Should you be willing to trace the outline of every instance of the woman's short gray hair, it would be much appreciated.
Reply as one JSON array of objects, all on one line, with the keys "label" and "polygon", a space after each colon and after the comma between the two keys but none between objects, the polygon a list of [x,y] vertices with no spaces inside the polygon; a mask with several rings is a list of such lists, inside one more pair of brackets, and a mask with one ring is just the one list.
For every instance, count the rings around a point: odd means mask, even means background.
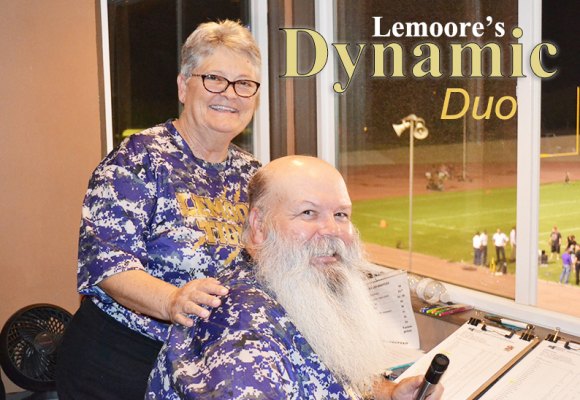
[{"label": "woman's short gray hair", "polygon": [[206,57],[210,56],[217,48],[224,47],[247,57],[255,68],[257,77],[260,73],[261,59],[260,51],[258,45],[250,31],[238,21],[226,20],[221,21],[202,23],[196,29],[187,39],[181,50],[181,63],[180,72],[184,77],[189,77],[194,69],[200,65]]}]

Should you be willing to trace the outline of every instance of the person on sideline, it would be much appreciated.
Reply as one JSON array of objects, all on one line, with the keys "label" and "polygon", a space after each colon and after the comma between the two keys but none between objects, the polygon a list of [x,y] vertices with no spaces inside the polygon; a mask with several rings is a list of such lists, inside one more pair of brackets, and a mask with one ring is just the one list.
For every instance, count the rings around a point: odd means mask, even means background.
[{"label": "person on sideline", "polygon": [[573,234],[571,234],[567,236],[567,243],[566,248],[569,249],[572,247],[575,247],[577,242],[576,243],[575,235]]},{"label": "person on sideline", "polygon": [[[337,170],[322,160],[303,156],[290,156],[275,160],[259,171],[250,182],[250,212],[243,235],[247,250],[251,253],[253,261],[226,275],[222,281],[230,289],[221,306],[213,309],[208,319],[198,319],[193,327],[173,326],[169,339],[163,347],[150,379],[147,399],[357,399],[365,392],[373,392],[374,399],[413,400],[423,377],[412,377],[395,384],[382,376],[389,363],[388,346],[397,346],[386,341],[401,339],[382,325],[382,317],[374,307],[365,279],[365,272],[375,268],[364,259],[359,237],[351,222],[351,203],[344,180]],[[438,384],[429,399],[439,399],[443,390]]]},{"label": "person on sideline", "polygon": [[559,279],[559,283],[569,284],[569,278],[573,261],[573,259],[572,255],[574,254],[572,249],[566,249],[566,251],[562,254],[561,258],[562,266],[562,271]]},{"label": "person on sideline", "polygon": [[56,381],[59,399],[93,399],[120,400],[143,399],[148,377],[171,324],[193,326],[193,316],[206,318],[227,291],[214,277],[242,262],[240,236],[247,213],[247,183],[259,167],[259,161],[230,142],[250,123],[257,105],[261,62],[258,46],[248,29],[233,21],[202,23],[189,37],[182,48],[180,73],[177,78],[178,97],[184,108],[179,117],[131,136],[110,153],[94,171],[83,203],[78,256],[78,291],[85,297],[66,331],[58,353]]},{"label": "person on sideline", "polygon": [[485,267],[487,267],[487,262],[488,242],[488,238],[487,231],[483,230],[480,235],[481,247],[481,264]]},{"label": "person on sideline", "polygon": [[505,274],[507,271],[507,262],[505,252],[505,247],[508,242],[508,237],[502,232],[500,228],[497,228],[496,233],[492,237],[494,244],[496,252],[496,264],[499,270],[496,274]]},{"label": "person on sideline", "polygon": [[550,260],[551,261],[555,254],[556,261],[557,259],[558,261],[560,255],[562,238],[561,234],[558,230],[557,226],[554,226],[551,232],[549,237],[549,241],[551,249]]},{"label": "person on sideline", "polygon": [[580,285],[580,245],[578,244],[577,243],[574,247],[575,255],[575,269],[576,285]]},{"label": "person on sideline", "polygon": [[516,228],[514,225],[511,230],[509,234],[510,254],[510,262],[515,262],[516,260],[517,245],[516,244]]},{"label": "person on sideline", "polygon": [[475,266],[477,266],[481,265],[481,259],[482,261],[481,252],[481,239],[480,232],[476,232],[472,239],[472,244],[474,256],[474,260],[473,262]]}]

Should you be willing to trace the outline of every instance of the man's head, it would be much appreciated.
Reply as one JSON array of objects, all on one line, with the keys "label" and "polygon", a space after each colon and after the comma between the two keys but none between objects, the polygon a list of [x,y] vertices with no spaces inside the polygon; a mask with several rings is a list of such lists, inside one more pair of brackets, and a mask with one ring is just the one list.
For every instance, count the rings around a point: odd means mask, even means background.
[{"label": "man's head", "polygon": [[376,311],[365,282],[364,273],[371,268],[363,256],[359,237],[350,220],[351,204],[344,180],[336,169],[323,161],[312,157],[292,156],[275,160],[260,170],[250,183],[250,212],[244,235],[246,244],[256,263],[257,280],[271,291],[322,360],[340,379],[360,388],[367,386],[385,366],[387,359],[386,331],[382,319]]},{"label": "man's head", "polygon": [[[249,190],[250,204],[249,229],[246,236],[247,244],[250,249],[259,248],[265,241],[271,229],[275,229],[278,234],[300,245],[326,237],[337,238],[348,244],[352,243],[355,233],[350,220],[352,206],[344,180],[338,171],[329,164],[317,158],[304,156],[288,156],[273,161],[260,170],[251,182]],[[321,268],[335,260],[331,254],[312,258],[311,262]]]}]

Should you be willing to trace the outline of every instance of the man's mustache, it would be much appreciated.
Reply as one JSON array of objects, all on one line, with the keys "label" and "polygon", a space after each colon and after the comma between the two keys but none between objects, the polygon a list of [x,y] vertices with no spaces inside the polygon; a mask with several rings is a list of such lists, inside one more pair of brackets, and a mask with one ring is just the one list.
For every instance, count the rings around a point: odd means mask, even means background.
[{"label": "man's mustache", "polygon": [[316,257],[331,256],[337,257],[340,261],[347,259],[347,247],[345,243],[339,238],[333,237],[323,237],[316,239],[314,239],[306,243],[304,247],[307,252],[309,258],[311,259]]}]

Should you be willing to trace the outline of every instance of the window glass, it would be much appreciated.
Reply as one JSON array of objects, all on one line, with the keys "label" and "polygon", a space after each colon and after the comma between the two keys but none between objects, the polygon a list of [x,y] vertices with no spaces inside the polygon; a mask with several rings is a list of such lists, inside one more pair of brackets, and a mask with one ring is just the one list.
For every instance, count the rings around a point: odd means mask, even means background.
[{"label": "window glass", "polygon": [[[580,193],[579,120],[580,94],[580,78],[578,66],[579,52],[577,39],[580,34],[580,27],[576,20],[574,13],[569,12],[578,4],[569,0],[565,0],[556,7],[543,1],[542,37],[544,41],[555,43],[559,51],[558,56],[545,60],[549,67],[558,71],[555,77],[542,82],[541,122],[542,130],[541,144],[539,244],[538,303],[540,307],[564,312],[576,316],[580,316],[580,310],[574,305],[577,300],[580,269],[580,263],[574,259],[580,257],[580,249],[573,244],[576,241],[580,242],[580,212],[576,206]],[[568,257],[563,255],[567,252],[573,252],[570,266],[564,265]],[[542,261],[542,250],[545,254]]]},{"label": "window glass", "polygon": [[[190,33],[201,23],[226,18],[249,23],[248,1],[224,0],[205,1],[199,0],[154,0],[128,1],[108,0],[109,39],[111,72],[113,122],[113,142],[116,146],[123,138],[133,132],[156,125],[179,115],[180,106],[177,94],[176,78],[179,70],[179,49]],[[252,151],[252,130],[251,125],[233,141],[247,150]]]},{"label": "window glass", "polygon": [[[354,205],[354,218],[371,257],[376,262],[456,284],[507,297],[514,298],[515,249],[510,246],[509,235],[516,222],[516,177],[517,119],[511,112],[515,99],[516,79],[507,77],[489,78],[492,70],[489,54],[483,56],[483,78],[450,77],[453,67],[451,45],[471,42],[480,46],[493,42],[501,49],[502,57],[498,64],[505,76],[511,74],[511,55],[509,44],[515,42],[510,32],[517,24],[517,1],[498,2],[494,1],[366,1],[342,0],[338,5],[337,42],[367,45],[350,87],[339,98],[339,166],[347,181]],[[432,27],[481,22],[485,25],[483,37],[477,38],[468,30],[465,37],[430,34],[426,37],[393,37],[393,25],[397,23],[423,22]],[[428,41],[440,49],[440,77],[415,77],[413,69],[418,60],[427,58],[414,56],[414,51]],[[411,113],[422,119],[428,131],[417,132],[412,142],[409,130],[399,126],[400,137],[392,127]],[[374,55],[372,45],[398,43],[402,49],[401,61],[393,61],[392,54]],[[459,114],[467,97],[469,107],[464,115],[453,119],[442,119],[446,95],[450,99],[445,112],[447,117]],[[493,238],[498,229],[505,235],[500,241],[505,252],[496,253]],[[487,249],[474,254],[474,243],[480,247],[482,231],[487,233]],[[385,77],[378,78],[376,57],[384,57]],[[383,35],[391,28],[391,37],[372,37],[377,31],[374,17],[380,17],[380,31]],[[468,74],[471,64],[466,53],[462,58],[462,70]],[[392,77],[393,65],[400,65],[403,77]],[[345,69],[338,65],[340,81],[346,82]],[[502,23],[505,35],[497,35],[498,23]],[[356,46],[350,46],[351,59],[356,53]],[[486,115],[488,105],[492,111]]]}]

